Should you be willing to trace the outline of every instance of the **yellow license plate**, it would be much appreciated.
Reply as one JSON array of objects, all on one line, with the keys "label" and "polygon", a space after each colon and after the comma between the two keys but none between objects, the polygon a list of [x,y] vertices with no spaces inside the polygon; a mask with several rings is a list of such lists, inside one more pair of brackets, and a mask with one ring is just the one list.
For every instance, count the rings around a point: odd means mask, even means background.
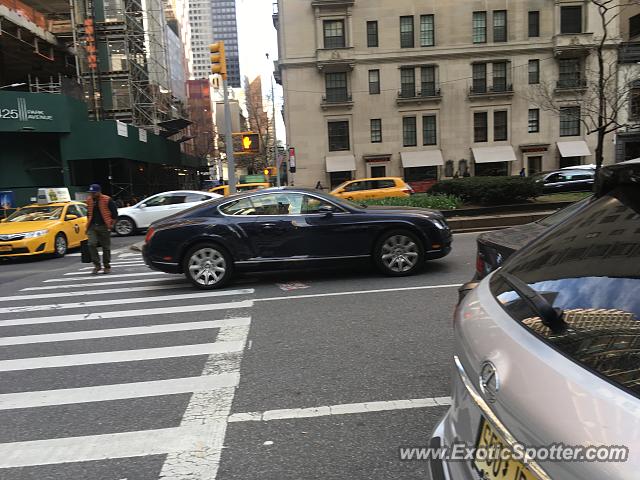
[{"label": "yellow license plate", "polygon": [[[474,466],[484,480],[537,480],[533,473],[521,462],[513,459],[489,458],[480,460],[477,456],[474,462]],[[497,450],[508,449],[506,442],[496,433],[490,423],[483,418],[480,424],[478,439],[476,445],[476,449],[495,449]]]},{"label": "yellow license plate", "polygon": [[12,246],[10,245],[0,245],[0,252],[3,252],[12,251]]}]

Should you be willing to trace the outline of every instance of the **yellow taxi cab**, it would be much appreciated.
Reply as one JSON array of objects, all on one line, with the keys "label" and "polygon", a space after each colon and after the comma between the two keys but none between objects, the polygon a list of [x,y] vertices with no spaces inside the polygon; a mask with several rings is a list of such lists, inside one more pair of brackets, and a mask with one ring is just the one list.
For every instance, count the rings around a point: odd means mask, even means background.
[{"label": "yellow taxi cab", "polygon": [[[265,182],[261,183],[256,183],[236,184],[236,192],[242,192],[270,188],[272,184]],[[229,185],[223,185],[209,189],[209,193],[210,192],[218,194],[225,196],[229,195]]]},{"label": "yellow taxi cab", "polygon": [[332,195],[350,200],[378,199],[392,197],[401,197],[408,196],[414,193],[413,189],[401,178],[397,177],[380,177],[378,178],[366,178],[347,181],[343,183],[330,192]]},{"label": "yellow taxi cab", "polygon": [[86,238],[87,208],[85,204],[77,201],[68,201],[29,205],[20,208],[8,217],[0,221],[0,257],[11,257],[50,254],[60,257],[64,256],[69,248],[78,247]]}]

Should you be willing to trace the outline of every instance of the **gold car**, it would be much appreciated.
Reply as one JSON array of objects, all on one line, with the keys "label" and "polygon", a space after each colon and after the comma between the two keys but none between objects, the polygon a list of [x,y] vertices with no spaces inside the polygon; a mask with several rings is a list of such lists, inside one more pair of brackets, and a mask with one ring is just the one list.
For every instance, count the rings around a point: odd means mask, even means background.
[{"label": "gold car", "polygon": [[414,193],[413,189],[399,177],[381,177],[379,178],[368,178],[346,181],[330,192],[332,195],[350,200],[378,199],[392,197],[401,197],[408,196]]},{"label": "gold car", "polygon": [[64,256],[69,248],[78,247],[86,238],[87,208],[85,204],[80,202],[61,202],[59,203],[37,204],[30,205],[20,208],[0,223],[0,257],[11,257],[50,254],[54,254],[59,257]]},{"label": "gold car", "polygon": [[[240,184],[236,184],[236,192],[243,192],[263,189],[271,187],[271,184],[266,182],[262,183],[254,183]],[[223,185],[209,189],[209,193],[210,192],[218,194],[225,196],[229,195],[229,185]]]}]

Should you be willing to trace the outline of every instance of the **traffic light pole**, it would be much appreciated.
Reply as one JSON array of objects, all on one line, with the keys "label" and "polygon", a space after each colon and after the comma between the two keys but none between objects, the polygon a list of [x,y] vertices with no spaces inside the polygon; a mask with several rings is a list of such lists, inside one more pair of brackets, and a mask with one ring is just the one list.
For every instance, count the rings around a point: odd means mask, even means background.
[{"label": "traffic light pole", "polygon": [[224,100],[225,133],[225,142],[228,171],[228,177],[229,193],[232,194],[236,193],[235,163],[234,156],[231,111],[229,102],[227,86],[227,81],[223,76],[222,81]]}]

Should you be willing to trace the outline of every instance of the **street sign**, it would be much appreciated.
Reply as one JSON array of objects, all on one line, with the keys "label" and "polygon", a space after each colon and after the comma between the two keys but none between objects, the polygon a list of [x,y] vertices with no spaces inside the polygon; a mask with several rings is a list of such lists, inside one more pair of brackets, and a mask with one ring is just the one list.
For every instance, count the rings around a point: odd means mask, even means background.
[{"label": "street sign", "polygon": [[238,133],[233,133],[233,141],[234,153],[242,155],[256,154],[260,152],[260,138],[259,134],[252,132],[242,132]]}]

